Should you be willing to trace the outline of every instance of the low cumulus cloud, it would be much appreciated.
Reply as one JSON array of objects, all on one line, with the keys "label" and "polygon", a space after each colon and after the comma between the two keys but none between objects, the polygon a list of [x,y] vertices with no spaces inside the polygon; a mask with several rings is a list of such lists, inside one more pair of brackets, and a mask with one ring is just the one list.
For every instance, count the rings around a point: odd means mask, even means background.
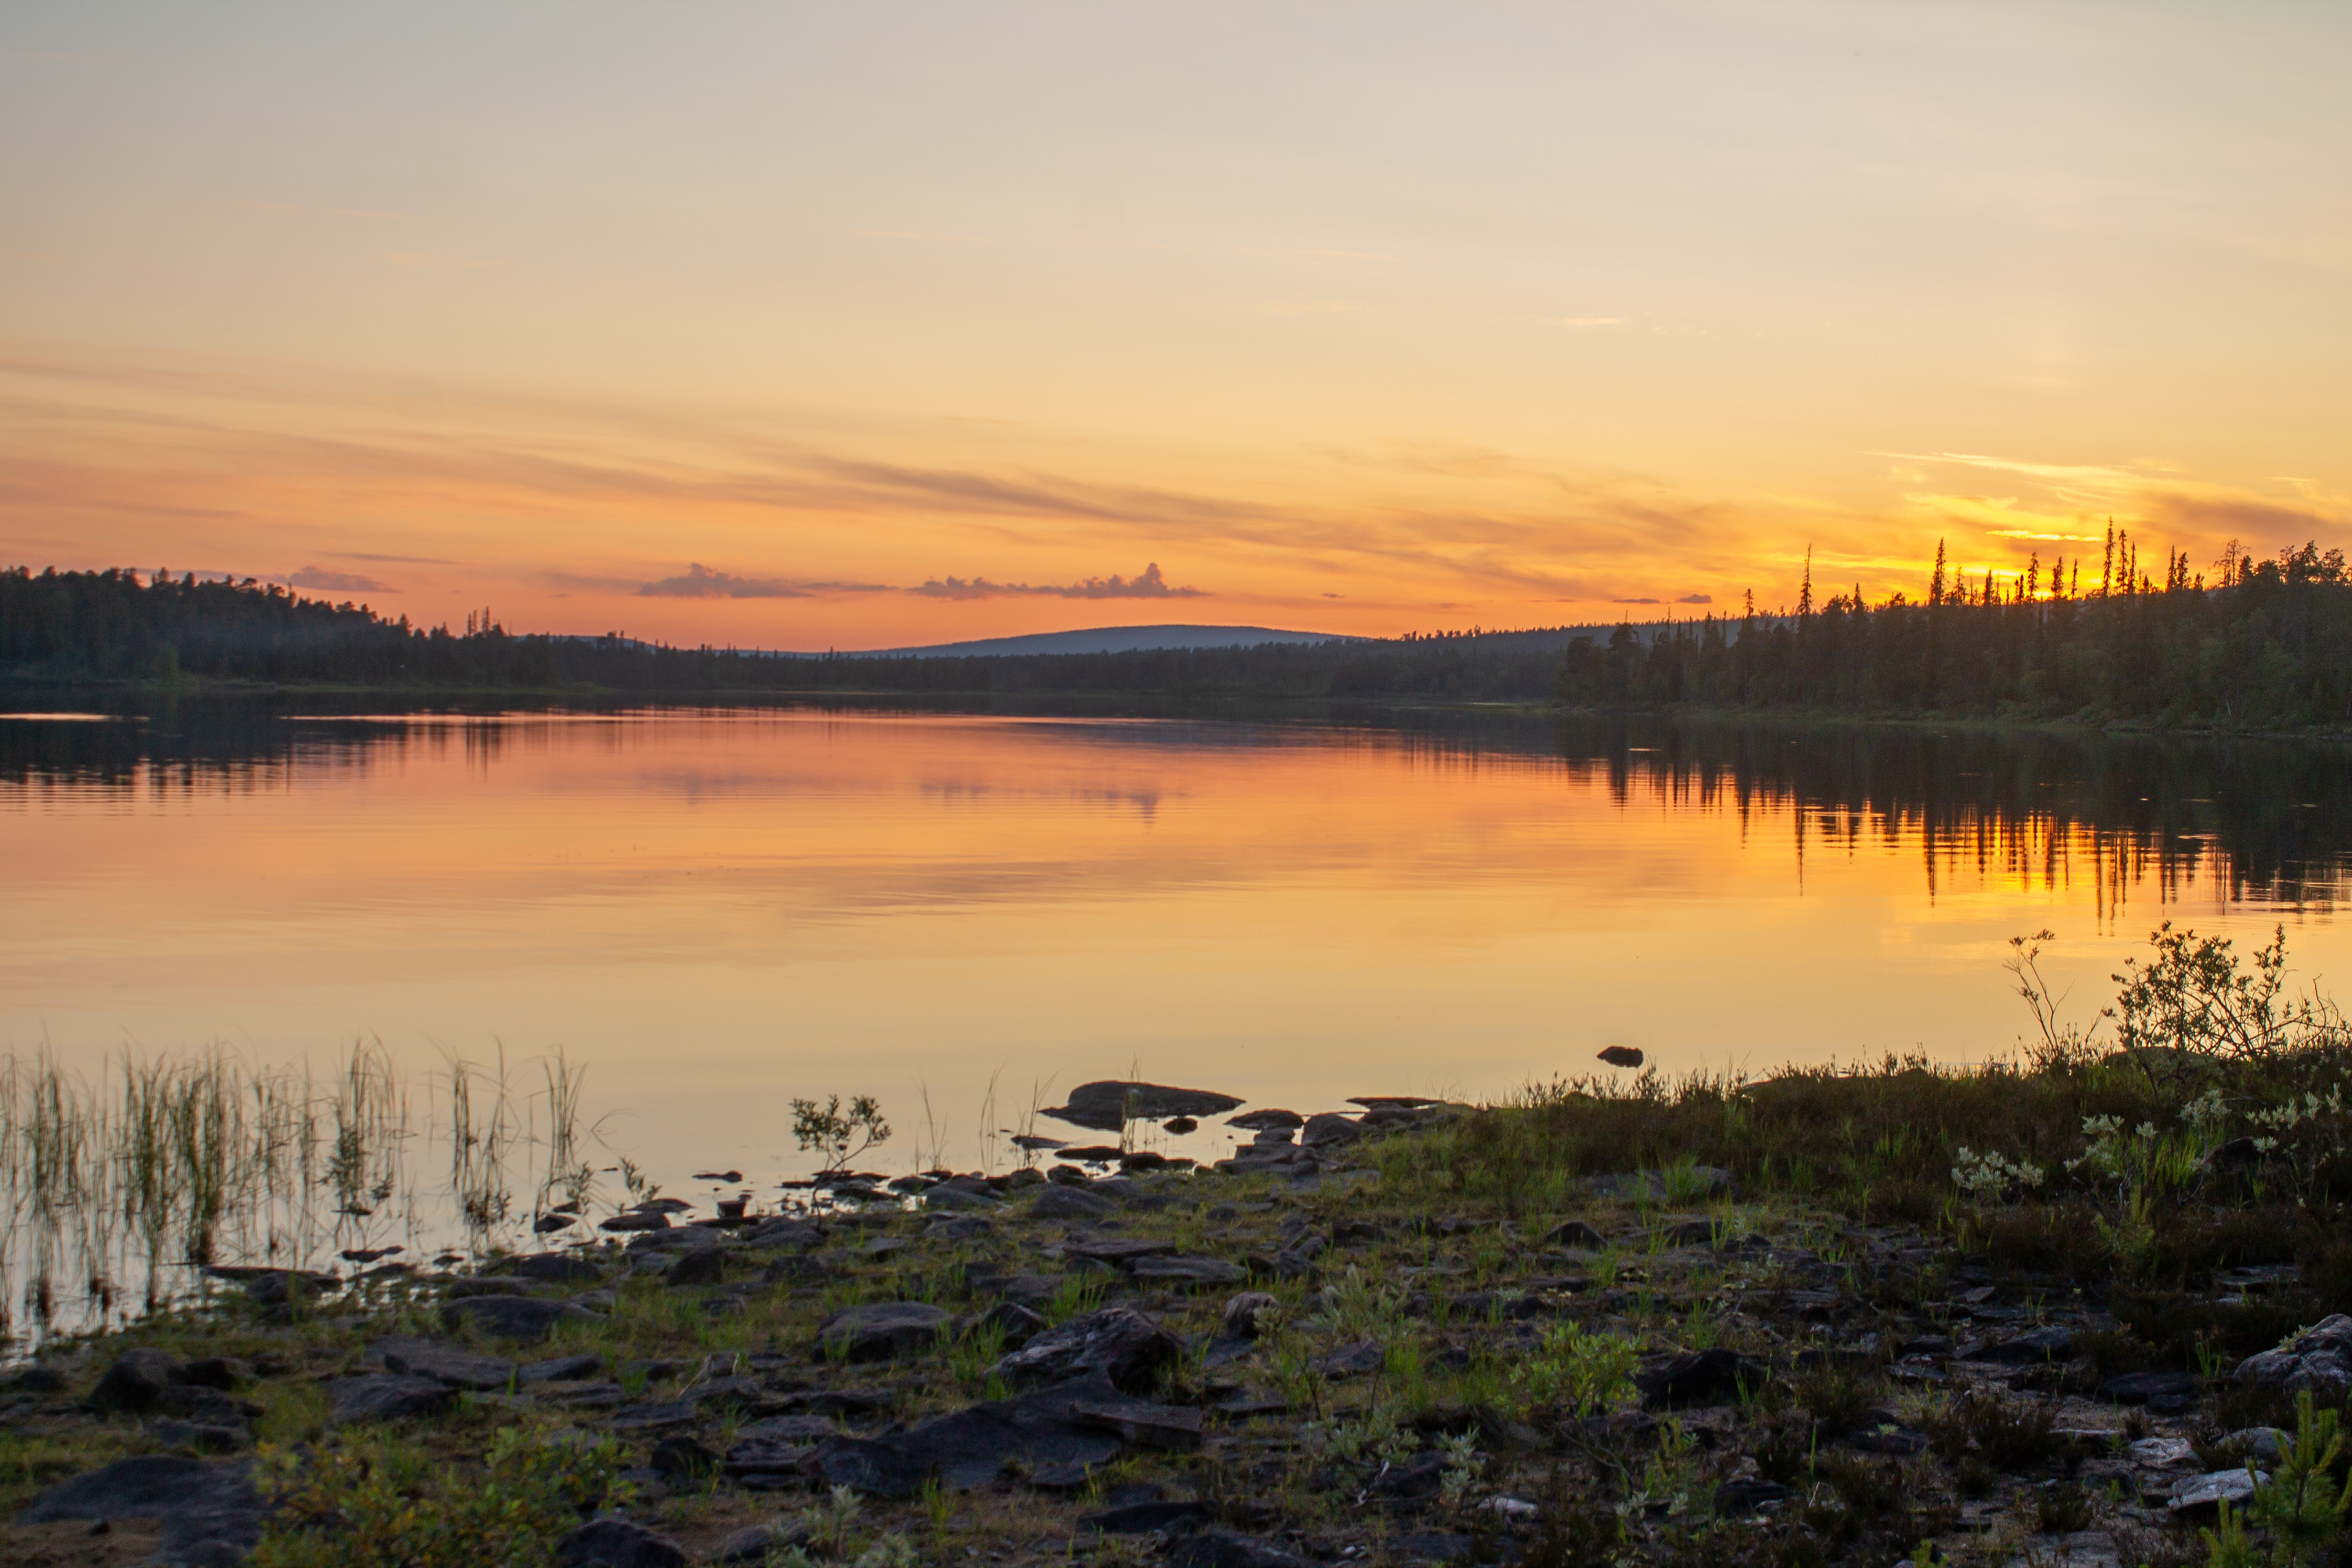
[{"label": "low cumulus cloud", "polygon": [[909,592],[929,597],[958,600],[1006,596],[1048,596],[1076,599],[1163,599],[1209,596],[1204,589],[1168,584],[1158,563],[1152,563],[1131,580],[1115,574],[1107,578],[1088,578],[1072,584],[999,584],[980,576],[968,580],[952,576],[929,580]]},{"label": "low cumulus cloud", "polygon": [[325,569],[316,565],[306,565],[286,576],[285,581],[292,587],[333,592],[397,592],[394,586],[367,575]]},{"label": "low cumulus cloud", "polygon": [[814,597],[831,594],[884,592],[887,585],[835,582],[795,582],[774,578],[747,577],[710,568],[699,563],[690,563],[688,573],[639,584],[635,590],[637,596],[743,599]]}]

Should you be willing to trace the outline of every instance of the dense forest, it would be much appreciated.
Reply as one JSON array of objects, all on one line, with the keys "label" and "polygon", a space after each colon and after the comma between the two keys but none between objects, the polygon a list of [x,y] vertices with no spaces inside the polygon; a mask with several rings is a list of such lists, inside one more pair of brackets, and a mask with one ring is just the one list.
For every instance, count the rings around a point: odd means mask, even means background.
[{"label": "dense forest", "polygon": [[1558,701],[1591,709],[1696,708],[2104,720],[2273,728],[2352,723],[2352,584],[2342,552],[2310,544],[2260,561],[2231,552],[2210,585],[2175,555],[2160,578],[2137,572],[2126,542],[2120,557],[2111,547],[2095,584],[2039,563],[2007,583],[1948,578],[1939,558],[1924,600],[1865,605],[1858,590],[1815,603],[1809,574],[1795,611],[1617,627],[1412,636],[1398,639],[1070,655],[800,656],[652,645],[631,639],[509,635],[484,612],[459,632],[385,619],[362,605],[310,600],[278,585],[110,572],[0,571],[0,679],[15,684],[244,682],[262,685],[640,692],[866,692],[911,696],[1124,693],[1413,701]]}]

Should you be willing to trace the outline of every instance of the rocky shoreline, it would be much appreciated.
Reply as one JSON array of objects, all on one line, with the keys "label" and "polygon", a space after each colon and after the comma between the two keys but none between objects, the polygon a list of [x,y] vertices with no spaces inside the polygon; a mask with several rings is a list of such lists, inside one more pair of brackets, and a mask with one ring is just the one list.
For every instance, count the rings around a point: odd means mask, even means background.
[{"label": "rocky shoreline", "polygon": [[[1995,1261],[1913,1225],[1873,1224],[1694,1161],[1577,1176],[1539,1214],[1408,1180],[1436,1145],[1516,1113],[1373,1096],[1356,1116],[1254,1111],[1232,1119],[1254,1141],[1212,1168],[1108,1145],[1038,1169],[912,1178],[825,1177],[793,1213],[694,1215],[665,1201],[607,1218],[596,1240],[436,1275],[380,1267],[352,1281],[249,1269],[215,1301],[52,1351],[0,1381],[8,1563],[201,1565],[346,1560],[362,1510],[317,1481],[340,1455],[412,1466],[419,1508],[519,1447],[564,1463],[569,1513],[523,1556],[574,1568],[838,1560],[867,1568],[922,1563],[1165,1559],[1175,1568],[1289,1568],[1331,1563],[1775,1563],[1937,1561],[2095,1565],[2203,1562],[2199,1531],[2278,1460],[2297,1391],[2339,1405],[2352,1384],[2352,1319],[2326,1317],[2279,1349],[2189,1369],[2148,1363],[2095,1280]],[[2220,1270],[2203,1291],[2217,1310],[2305,1298],[2294,1264]],[[1150,1099],[1168,1121],[1233,1108]]]}]

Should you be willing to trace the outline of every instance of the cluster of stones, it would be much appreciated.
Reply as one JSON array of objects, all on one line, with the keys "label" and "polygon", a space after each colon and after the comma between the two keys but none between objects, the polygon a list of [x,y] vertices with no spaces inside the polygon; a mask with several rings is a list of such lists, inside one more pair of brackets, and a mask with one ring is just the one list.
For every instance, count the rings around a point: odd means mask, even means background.
[{"label": "cluster of stones", "polygon": [[[1269,1380],[1261,1338],[1280,1316],[1272,1281],[1328,1281],[1385,1229],[1322,1197],[1361,1178],[1335,1163],[1369,1129],[1423,1126],[1448,1112],[1425,1101],[1370,1100],[1359,1119],[1257,1112],[1234,1119],[1257,1137],[1225,1166],[1278,1179],[1226,1202],[1208,1177],[1134,1167],[1097,1179],[1075,1167],[936,1178],[861,1206],[837,1188],[831,1210],[685,1221],[670,1205],[634,1210],[603,1247],[501,1259],[476,1273],[410,1283],[434,1303],[442,1334],[377,1333],[356,1357],[324,1368],[290,1355],[187,1362],[140,1348],[78,1373],[47,1363],[0,1381],[0,1424],[89,1415],[140,1424],[150,1452],[62,1481],[32,1500],[21,1523],[163,1519],[162,1562],[213,1567],[242,1562],[266,1523],[247,1458],[257,1383],[308,1375],[323,1384],[331,1425],[433,1422],[470,1403],[551,1413],[626,1445],[646,1497],[714,1485],[748,1497],[845,1487],[886,1502],[991,1487],[1076,1495],[1120,1455],[1219,1454],[1246,1475],[1307,1450],[1308,1429]],[[1602,1282],[1594,1258],[1610,1247],[1664,1279],[1682,1265],[1708,1269],[1747,1349],[1646,1354],[1634,1378],[1642,1409],[1537,1431],[1484,1408],[1426,1413],[1429,1434],[1475,1432],[1505,1481],[1516,1456],[1638,1454],[1671,1412],[1707,1451],[1717,1514],[1769,1517],[1797,1503],[1744,1452],[1747,1403],[1768,1378],[1843,1363],[1883,1372],[1893,1389],[2033,1395],[2056,1399],[2061,1434],[2098,1449],[2075,1473],[2113,1487],[2140,1516],[2197,1520],[2257,1484],[2242,1464],[2210,1468],[2183,1433],[2213,1391],[2185,1372],[2143,1373],[2085,1384],[2078,1351],[2114,1324],[2094,1303],[2016,1296],[1963,1263],[1945,1300],[1888,1307],[1857,1281],[1949,1264],[1944,1249],[1895,1228],[1847,1230],[1845,1261],[1673,1208],[1736,1196],[1730,1173],[1703,1167],[1589,1180],[1591,1214],[1528,1232],[1461,1215],[1409,1221],[1433,1242],[1478,1244],[1509,1261],[1482,1280],[1454,1261],[1391,1268],[1398,1318],[1441,1340],[1437,1358],[1532,1352],[1550,1323],[1624,1314],[1647,1281]],[[598,1324],[628,1289],[676,1290],[708,1315],[740,1314],[772,1291],[810,1298],[908,1251],[960,1260],[963,1301],[875,1300],[814,1315],[806,1342],[757,1352],[623,1363],[562,1348],[565,1326]],[[1268,1511],[1140,1487],[1110,1492],[1079,1529],[1162,1537],[1175,1568],[1298,1568],[1317,1549]],[[1331,1479],[1400,1526],[1391,1554],[1450,1559],[1470,1549],[1468,1538],[1418,1527],[1443,1485],[1443,1457],[1429,1449],[1372,1475]],[[2337,1398],[2352,1389],[2352,1318],[2336,1317],[2236,1369],[2242,1383]],[[680,1564],[690,1552],[645,1517],[588,1520],[558,1552],[563,1564]],[[892,1372],[975,1342],[993,1347],[982,1375],[997,1395],[924,1415],[909,1409]],[[1890,1405],[1822,1437],[1826,1447],[1902,1461],[1923,1454],[1930,1437]],[[240,1276],[257,1321],[295,1321],[331,1282],[253,1269]],[[1394,1347],[1367,1336],[1321,1349],[1307,1371],[1334,1384],[1379,1373]],[[805,1539],[787,1519],[746,1529],[701,1548],[706,1561],[755,1562]],[[1239,1241],[1190,1251],[1152,1222],[1180,1203]],[[2281,1435],[2252,1427],[2223,1441],[2231,1460],[2273,1461]],[[1537,1505],[1498,1489],[1486,1506],[1500,1530],[1525,1528]],[[1064,1317],[1073,1279],[1109,1299]],[[2148,1435],[2123,1444],[2118,1410],[2135,1406]],[[1189,1367],[1186,1398],[1169,1398],[1171,1368]]]}]

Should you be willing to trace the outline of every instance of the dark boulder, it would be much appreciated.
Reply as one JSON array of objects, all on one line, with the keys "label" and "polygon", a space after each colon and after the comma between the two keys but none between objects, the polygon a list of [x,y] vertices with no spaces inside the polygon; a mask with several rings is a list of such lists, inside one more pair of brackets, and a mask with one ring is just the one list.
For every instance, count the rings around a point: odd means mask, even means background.
[{"label": "dark boulder", "polygon": [[456,1392],[445,1384],[427,1377],[394,1374],[370,1375],[336,1378],[328,1384],[330,1425],[340,1426],[382,1420],[427,1418],[447,1413],[457,1403]]},{"label": "dark boulder", "polygon": [[503,1391],[512,1384],[518,1373],[516,1363],[504,1358],[482,1355],[462,1350],[446,1342],[409,1336],[398,1336],[377,1341],[368,1352],[390,1373],[430,1379],[450,1387],[488,1392]]},{"label": "dark boulder", "polygon": [[671,1484],[692,1484],[705,1479],[718,1471],[720,1462],[719,1456],[690,1437],[674,1436],[660,1439],[653,1448],[648,1461],[651,1468]]},{"label": "dark boulder", "polygon": [[1742,1385],[1759,1385],[1765,1379],[1765,1371],[1730,1350],[1718,1348],[1675,1356],[1636,1375],[1634,1382],[1649,1409],[1669,1409],[1737,1403]]},{"label": "dark boulder", "polygon": [[824,1320],[819,1327],[819,1343],[827,1355],[856,1363],[881,1360],[933,1348],[950,1323],[951,1315],[943,1309],[925,1303],[900,1301],[862,1304],[838,1310]]},{"label": "dark boulder", "polygon": [[552,1253],[530,1255],[514,1258],[508,1272],[520,1279],[547,1283],[595,1285],[603,1282],[604,1273],[594,1265],[579,1258]]},{"label": "dark boulder", "polygon": [[1972,1359],[2006,1365],[2032,1365],[2053,1360],[2064,1359],[2072,1353],[2074,1336],[2070,1329],[2053,1326],[2031,1331],[2004,1340],[1978,1352]]},{"label": "dark boulder", "polygon": [[556,1542],[552,1561],[555,1568],[685,1568],[690,1558],[676,1542],[635,1521],[609,1517],[593,1520],[573,1530]]},{"label": "dark boulder", "polygon": [[131,1414],[142,1414],[153,1406],[165,1389],[183,1384],[186,1369],[179,1359],[157,1349],[142,1347],[126,1351],[115,1360],[93,1388],[86,1403],[94,1410]]},{"label": "dark boulder", "polygon": [[971,1331],[981,1332],[994,1331],[999,1337],[999,1342],[1007,1349],[1017,1349],[1028,1343],[1050,1326],[1039,1313],[1013,1300],[1000,1300],[974,1319]]},{"label": "dark boulder", "polygon": [[467,1328],[489,1337],[523,1342],[546,1341],[560,1323],[591,1323],[602,1321],[602,1317],[572,1303],[526,1297],[486,1296],[448,1302],[443,1309],[444,1323],[453,1333]]},{"label": "dark boulder", "polygon": [[1601,1250],[1607,1247],[1606,1238],[1592,1226],[1581,1219],[1571,1219],[1555,1227],[1545,1238],[1546,1246],[1581,1250]]},{"label": "dark boulder", "polygon": [[1165,1560],[1170,1568],[1307,1568],[1306,1560],[1255,1538],[1220,1528],[1203,1528],[1185,1537],[1168,1552]]},{"label": "dark boulder", "polygon": [[2185,1397],[2193,1397],[2199,1388],[2194,1375],[2184,1372],[2164,1371],[2125,1374],[2107,1380],[2097,1391],[2099,1397],[2122,1405],[2140,1405]]},{"label": "dark boulder", "polygon": [[1113,1212],[1117,1206],[1111,1199],[1077,1185],[1051,1184],[1030,1203],[1028,1212],[1031,1217],[1040,1219],[1081,1219],[1096,1217]]},{"label": "dark boulder", "polygon": [[709,1247],[689,1250],[668,1267],[663,1276],[666,1286],[676,1287],[716,1285],[724,1281],[725,1258],[719,1247]]},{"label": "dark boulder", "polygon": [[1133,1309],[1114,1306],[1075,1318],[1034,1338],[1028,1344],[1001,1359],[991,1371],[1014,1387],[1060,1383],[1098,1373],[1120,1388],[1136,1393],[1149,1388],[1160,1369],[1176,1360],[1181,1349],[1172,1335]]},{"label": "dark boulder", "polygon": [[1173,1533],[1208,1522],[1211,1516],[1206,1505],[1196,1501],[1147,1500],[1114,1507],[1078,1519],[1077,1530],[1103,1534],[1147,1534],[1156,1532]]},{"label": "dark boulder", "polygon": [[1336,1112],[1326,1112],[1308,1118],[1299,1135],[1299,1143],[1307,1148],[1329,1148],[1354,1142],[1365,1134],[1366,1129],[1359,1120]]},{"label": "dark boulder", "polygon": [[247,1558],[261,1533],[264,1510],[251,1477],[250,1461],[210,1461],[185,1457],[148,1455],[126,1458],[59,1482],[37,1495],[16,1518],[22,1524],[156,1519],[164,1526],[161,1549],[153,1561],[178,1568],[230,1568]]},{"label": "dark boulder", "polygon": [[1098,1373],[1003,1400],[982,1403],[877,1439],[834,1438],[820,1447],[814,1460],[823,1480],[886,1498],[910,1499],[934,1479],[950,1489],[966,1489],[991,1482],[1016,1464],[1039,1472],[1060,1467],[1090,1468],[1115,1458],[1127,1444],[1172,1448],[1198,1447],[1202,1413],[1194,1408],[1159,1405],[1123,1394]]},{"label": "dark boulder", "polygon": [[1120,1080],[1107,1080],[1082,1085],[1072,1090],[1066,1105],[1046,1109],[1043,1113],[1071,1124],[1100,1131],[1118,1131],[1130,1119],[1161,1121],[1177,1116],[1203,1117],[1233,1110],[1244,1103],[1239,1098],[1210,1091]]},{"label": "dark boulder", "polygon": [[1327,1378],[1340,1379],[1365,1374],[1379,1370],[1384,1363],[1385,1352],[1381,1344],[1371,1340],[1363,1340],[1342,1346],[1312,1359],[1310,1365]]}]

